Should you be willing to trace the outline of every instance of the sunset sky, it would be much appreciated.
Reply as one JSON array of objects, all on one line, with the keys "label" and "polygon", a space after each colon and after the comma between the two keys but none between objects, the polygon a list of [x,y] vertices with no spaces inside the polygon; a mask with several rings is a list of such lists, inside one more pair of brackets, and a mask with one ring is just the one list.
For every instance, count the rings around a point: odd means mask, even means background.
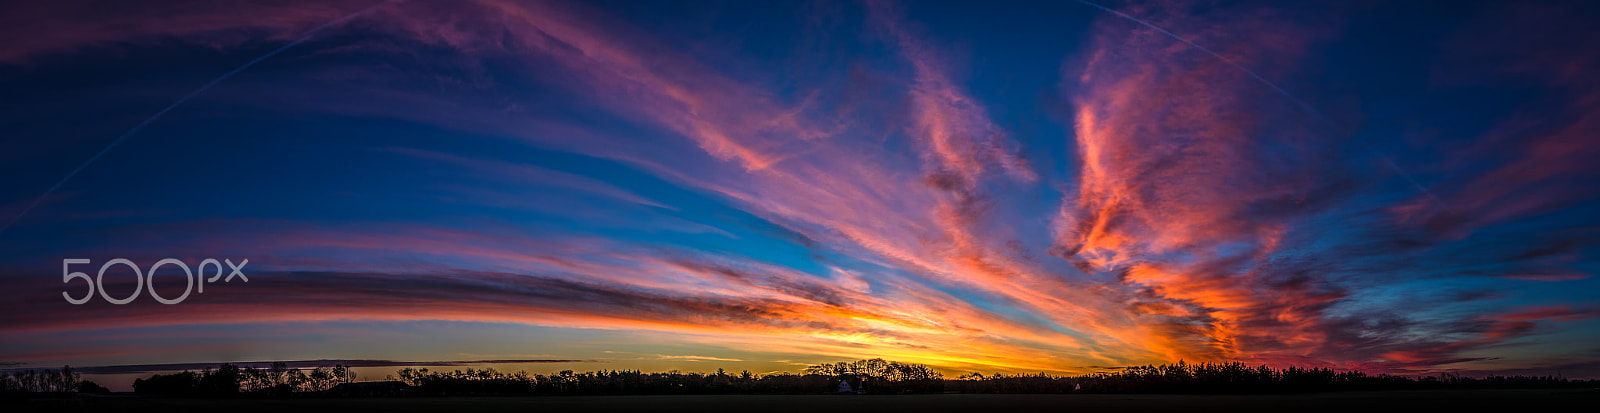
[{"label": "sunset sky", "polygon": [[[1177,360],[1320,366],[1399,374],[1531,374],[1600,379],[1600,70],[1600,3],[1169,1],[1046,2],[342,1],[15,1],[0,9],[0,358],[0,369],[73,365],[125,391],[132,375],[228,362],[360,359],[365,379],[417,364],[520,370],[797,371],[807,364],[874,357],[928,364],[952,375],[973,371],[1080,373]],[[212,282],[177,305],[160,304],[143,291],[131,304],[66,302],[87,292],[81,279],[63,283],[63,259],[89,259],[70,269],[94,275],[115,257],[148,268],[160,259],[249,261],[242,280]],[[127,298],[136,286],[126,266],[105,273],[107,295]],[[164,298],[182,294],[183,271],[169,265],[152,277]]]}]

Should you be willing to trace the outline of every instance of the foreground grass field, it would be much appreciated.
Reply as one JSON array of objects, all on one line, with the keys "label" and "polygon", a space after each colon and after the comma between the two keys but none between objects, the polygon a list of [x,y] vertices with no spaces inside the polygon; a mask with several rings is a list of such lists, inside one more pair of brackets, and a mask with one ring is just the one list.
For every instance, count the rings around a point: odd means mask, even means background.
[{"label": "foreground grass field", "polygon": [[609,411],[692,412],[827,412],[850,411],[885,412],[905,411],[912,412],[1056,411],[1071,412],[1208,412],[1212,411],[1249,412],[1333,412],[1364,413],[1378,411],[1445,412],[1591,411],[1600,405],[1600,391],[1584,390],[1459,390],[1364,392],[1285,395],[1024,395],[962,394],[883,396],[781,395],[592,396],[550,397],[355,398],[306,399],[197,399],[120,396],[83,397],[67,400],[31,400],[20,406],[0,406],[0,410],[13,411],[176,412],[203,411],[296,413],[322,411],[359,412],[586,412]]}]

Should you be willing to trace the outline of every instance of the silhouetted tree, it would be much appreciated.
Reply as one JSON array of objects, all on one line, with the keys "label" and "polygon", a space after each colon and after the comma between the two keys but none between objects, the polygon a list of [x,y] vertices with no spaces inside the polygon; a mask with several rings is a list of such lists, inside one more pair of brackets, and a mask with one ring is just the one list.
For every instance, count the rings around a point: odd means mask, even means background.
[{"label": "silhouetted tree", "polygon": [[0,393],[64,393],[77,391],[80,375],[69,366],[64,366],[61,370],[45,369],[40,370],[26,369],[0,374]]}]

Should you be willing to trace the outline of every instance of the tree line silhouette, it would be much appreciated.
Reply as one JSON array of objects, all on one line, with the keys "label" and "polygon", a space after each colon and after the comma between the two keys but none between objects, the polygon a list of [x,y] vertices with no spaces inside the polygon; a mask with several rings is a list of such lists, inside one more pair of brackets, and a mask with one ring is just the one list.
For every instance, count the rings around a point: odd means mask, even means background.
[{"label": "tree line silhouette", "polygon": [[433,395],[572,395],[671,394],[793,394],[837,392],[841,381],[849,383],[852,389],[863,389],[875,393],[926,393],[943,391],[943,375],[926,365],[871,359],[809,366],[803,374],[783,373],[756,375],[746,370],[733,375],[720,368],[715,373],[683,372],[678,371],[647,373],[636,370],[599,371],[578,373],[568,369],[552,375],[532,375],[522,372],[507,374],[492,369],[440,372],[412,368],[400,369],[398,380],[408,385],[414,394]]},{"label": "tree line silhouette", "polygon": [[108,389],[91,381],[80,380],[80,374],[67,365],[60,370],[48,369],[24,369],[0,374],[0,394],[41,393],[67,393],[71,392],[92,393],[109,393]]},{"label": "tree line silhouette", "polygon": [[[1040,374],[967,374],[950,380],[927,365],[871,359],[809,366],[800,373],[753,374],[747,370],[734,374],[719,369],[714,373],[672,371],[647,373],[636,370],[604,370],[579,373],[568,369],[552,375],[501,372],[494,369],[469,369],[446,372],[408,367],[380,382],[357,382],[353,370],[341,365],[308,369],[289,368],[283,363],[274,363],[267,369],[224,364],[215,369],[154,375],[134,381],[133,388],[138,394],[213,397],[248,396],[276,397],[295,396],[447,396],[486,395],[519,396],[550,395],[705,394],[810,394],[837,393],[845,382],[853,392],[877,394],[938,393],[1186,393],[1218,394],[1386,390],[1523,388],[1576,388],[1600,386],[1600,380],[1574,380],[1550,376],[1494,376],[1474,378],[1451,374],[1418,378],[1322,368],[1251,366],[1238,362],[1133,366],[1106,372],[1074,376]],[[107,392],[104,387],[81,379],[69,366],[59,370],[21,370],[0,374],[0,394]]]},{"label": "tree line silhouette", "polygon": [[1372,375],[1359,371],[1338,371],[1327,368],[1309,368],[1292,366],[1277,369],[1264,365],[1252,367],[1240,362],[1206,363],[1189,364],[1181,361],[1174,364],[1136,366],[1117,369],[1113,371],[1075,376],[1054,376],[1041,373],[1016,375],[971,373],[946,382],[946,390],[964,393],[1180,393],[1225,394],[1391,390],[1537,388],[1580,388],[1600,386],[1600,380],[1574,380],[1551,376],[1492,376],[1476,378],[1447,373],[1438,376],[1410,377],[1385,374]]},{"label": "tree line silhouette", "polygon": [[135,393],[171,395],[233,395],[242,393],[270,395],[287,395],[299,393],[315,393],[327,391],[339,384],[355,382],[356,378],[355,372],[346,366],[318,367],[307,370],[287,367],[286,363],[276,362],[264,369],[224,364],[213,370],[208,368],[198,372],[187,371],[163,375],[157,374],[145,379],[136,379],[133,384]]}]

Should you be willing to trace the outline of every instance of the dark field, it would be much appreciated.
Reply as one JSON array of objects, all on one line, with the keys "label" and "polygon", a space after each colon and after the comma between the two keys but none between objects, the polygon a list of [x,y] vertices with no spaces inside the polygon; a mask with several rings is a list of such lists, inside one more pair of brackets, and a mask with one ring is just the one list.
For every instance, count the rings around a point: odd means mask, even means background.
[{"label": "dark field", "polygon": [[1241,411],[1365,413],[1375,411],[1448,412],[1593,411],[1600,406],[1600,392],[1587,390],[1461,390],[1362,392],[1288,395],[1038,395],[962,394],[888,396],[769,395],[587,396],[404,398],[252,399],[195,399],[122,396],[86,397],[74,400],[34,400],[18,406],[0,406],[1,411],[40,411],[173,412],[204,411],[296,413],[318,411],[362,412],[420,412],[443,411],[474,412],[541,412],[652,411],[675,412],[826,412],[849,411],[887,412],[972,412],[997,411],[1132,412],[1182,411],[1186,412]]}]

